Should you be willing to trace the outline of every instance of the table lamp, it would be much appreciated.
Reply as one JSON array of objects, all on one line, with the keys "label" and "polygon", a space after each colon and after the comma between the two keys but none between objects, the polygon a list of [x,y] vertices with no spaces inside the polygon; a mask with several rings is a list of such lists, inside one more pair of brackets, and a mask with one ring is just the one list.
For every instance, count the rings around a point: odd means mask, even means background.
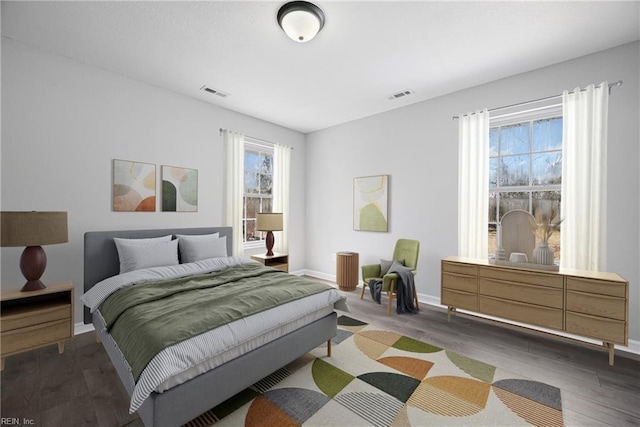
[{"label": "table lamp", "polygon": [[22,288],[22,292],[44,289],[44,285],[40,279],[46,268],[47,260],[46,255],[41,245],[57,244],[68,242],[67,212],[36,212],[2,211],[0,215],[1,230],[0,247],[25,247],[20,259],[20,269],[27,281]]},{"label": "table lamp", "polygon": [[266,256],[273,256],[274,254],[272,250],[275,242],[273,231],[283,231],[283,213],[257,213],[257,225],[256,229],[259,231],[267,231],[266,240],[266,245],[267,251]]}]

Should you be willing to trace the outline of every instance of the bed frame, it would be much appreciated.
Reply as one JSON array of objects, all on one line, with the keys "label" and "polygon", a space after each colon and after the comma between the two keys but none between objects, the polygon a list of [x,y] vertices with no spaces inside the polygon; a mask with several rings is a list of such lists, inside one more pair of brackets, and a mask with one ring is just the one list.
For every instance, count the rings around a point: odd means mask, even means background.
[{"label": "bed frame", "polygon": [[[335,312],[188,381],[161,393],[154,392],[139,409],[138,413],[146,427],[173,427],[182,425],[219,404],[316,347],[327,342],[330,356],[330,340],[337,334],[337,316]],[[210,227],[143,230],[127,230],[86,232],[84,239],[84,288],[85,292],[93,287],[98,282],[119,273],[119,260],[113,237],[142,238],[156,237],[172,234],[207,234],[219,232],[221,237],[226,235],[228,253],[232,254],[232,227]],[[98,318],[94,319],[85,306],[84,323],[94,323],[97,335],[105,348],[122,382],[130,396],[134,393],[128,369],[122,361],[120,353]]]}]

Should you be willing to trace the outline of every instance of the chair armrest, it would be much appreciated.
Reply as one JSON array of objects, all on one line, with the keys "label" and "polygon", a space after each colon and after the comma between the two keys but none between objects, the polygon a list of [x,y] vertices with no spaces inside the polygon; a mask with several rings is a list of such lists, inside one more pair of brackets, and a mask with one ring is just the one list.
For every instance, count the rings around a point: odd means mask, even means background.
[{"label": "chair armrest", "polygon": [[373,264],[371,265],[365,265],[361,266],[362,275],[362,279],[369,278],[375,278],[380,277],[381,269],[381,265],[379,264]]},{"label": "chair armrest", "polygon": [[396,288],[397,286],[397,281],[399,276],[395,273],[387,273],[383,278],[382,292],[388,292],[390,289],[390,284],[393,279],[396,283]]},{"label": "chair armrest", "polygon": [[[388,273],[383,277],[383,281],[382,292],[386,292],[390,290],[390,284],[392,280],[395,280],[397,285],[397,281],[399,277],[396,273]],[[417,269],[413,269],[415,270],[411,270],[412,274],[415,276],[417,272]]]}]

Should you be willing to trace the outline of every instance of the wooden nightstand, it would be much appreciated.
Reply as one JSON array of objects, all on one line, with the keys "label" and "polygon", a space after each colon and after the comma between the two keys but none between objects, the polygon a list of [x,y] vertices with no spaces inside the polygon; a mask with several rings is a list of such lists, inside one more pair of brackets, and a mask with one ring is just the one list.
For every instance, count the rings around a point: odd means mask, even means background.
[{"label": "wooden nightstand", "polygon": [[74,330],[73,317],[74,289],[72,283],[68,281],[60,283],[47,285],[45,289],[28,292],[22,292],[18,289],[11,289],[1,290],[0,301],[1,305],[0,316],[1,367],[3,371],[6,357],[15,354],[56,343],[60,354],[64,352],[64,341],[73,337]]},{"label": "wooden nightstand", "polygon": [[261,263],[266,266],[278,269],[288,273],[288,255],[277,253],[272,256],[262,255],[252,255],[250,258]]}]

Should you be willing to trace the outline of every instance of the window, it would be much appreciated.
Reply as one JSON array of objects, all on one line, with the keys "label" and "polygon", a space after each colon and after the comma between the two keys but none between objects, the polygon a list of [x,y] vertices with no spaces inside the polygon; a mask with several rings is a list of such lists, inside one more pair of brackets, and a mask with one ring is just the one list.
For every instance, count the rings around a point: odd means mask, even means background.
[{"label": "window", "polygon": [[272,212],[273,187],[273,148],[266,145],[251,141],[251,139],[245,137],[244,168],[243,225],[243,241],[246,247],[251,247],[264,240],[262,233],[256,230],[256,221],[257,213],[264,212],[268,213]]},{"label": "window", "polygon": [[[503,120],[490,119],[489,197],[489,253],[496,253],[496,227],[498,220],[507,212],[514,209],[524,210],[534,215],[540,209],[556,211],[561,219],[560,207],[562,176],[562,113],[557,108],[548,108],[541,114],[538,109],[535,114],[519,113],[517,119]],[[558,227],[549,239],[549,246],[554,250],[556,261],[560,258],[560,231]]]}]

